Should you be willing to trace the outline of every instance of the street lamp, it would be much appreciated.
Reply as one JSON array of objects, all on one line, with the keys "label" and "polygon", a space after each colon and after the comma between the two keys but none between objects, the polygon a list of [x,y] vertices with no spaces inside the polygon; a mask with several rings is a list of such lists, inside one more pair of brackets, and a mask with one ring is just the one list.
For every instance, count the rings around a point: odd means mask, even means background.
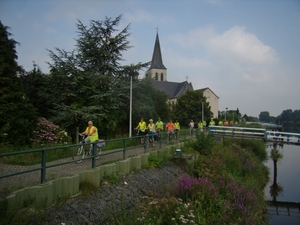
[{"label": "street lamp", "polygon": [[202,124],[204,120],[204,105],[203,107],[204,101],[202,99]]},{"label": "street lamp", "polygon": [[226,116],[228,108],[226,106],[225,117],[225,122],[226,120]]}]

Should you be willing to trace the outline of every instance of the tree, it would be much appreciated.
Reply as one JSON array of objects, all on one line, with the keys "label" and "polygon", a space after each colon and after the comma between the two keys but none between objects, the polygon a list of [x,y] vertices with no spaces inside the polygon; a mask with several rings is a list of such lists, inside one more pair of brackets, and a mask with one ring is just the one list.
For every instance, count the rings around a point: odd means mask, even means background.
[{"label": "tree", "polygon": [[47,118],[51,115],[50,111],[53,109],[53,105],[49,104],[49,97],[47,93],[45,91],[47,87],[48,83],[48,79],[47,75],[43,74],[40,68],[34,63],[33,65],[34,69],[28,72],[27,72],[21,76],[21,77],[23,81],[23,87],[25,95],[33,106],[37,109],[39,117],[43,117]]},{"label": "tree", "polygon": [[130,112],[125,107],[129,101],[129,82],[130,72],[137,71],[149,65],[140,63],[128,66],[123,66],[119,63],[122,59],[122,53],[130,48],[129,43],[127,39],[129,35],[128,31],[129,25],[119,32],[116,27],[120,24],[121,15],[114,19],[107,18],[103,21],[90,21],[89,28],[78,21],[77,27],[79,37],[76,41],[76,45],[74,50],[70,52],[56,48],[57,54],[49,50],[50,55],[53,62],[49,64],[50,68],[49,85],[47,89],[50,103],[54,108],[52,115],[52,120],[57,124],[62,124],[70,130],[74,135],[75,127],[85,127],[87,120],[93,120],[94,124],[98,127],[100,133],[104,135],[108,132],[113,132],[122,121],[128,119],[128,114],[124,115],[124,111]]},{"label": "tree", "polygon": [[210,107],[208,102],[206,102],[206,98],[204,97],[202,92],[196,91],[187,91],[185,94],[178,98],[173,110],[171,113],[173,120],[178,119],[182,125],[188,125],[192,118],[195,122],[202,121],[202,101],[204,101],[204,120],[208,122],[209,122],[211,118],[211,114]]},{"label": "tree", "polygon": [[136,85],[133,91],[133,119],[134,123],[138,123],[141,117],[144,117],[146,121],[151,118],[155,121],[160,117],[161,119],[167,121],[169,114],[169,108],[167,104],[167,97],[165,93],[154,88],[150,78],[146,78],[139,81],[137,81]]},{"label": "tree", "polygon": [[17,42],[9,37],[12,34],[8,32],[8,27],[3,25],[0,20],[0,87],[1,85],[0,94],[0,143],[10,144],[16,146],[22,146],[31,144],[30,138],[35,126],[37,122],[37,116],[35,108],[31,105],[25,97],[23,92],[21,80],[17,73],[22,73],[22,68],[16,63],[17,57],[16,46]]},{"label": "tree", "polygon": [[259,121],[264,122],[270,122],[270,115],[268,111],[262,111],[264,112],[260,112],[259,117]]}]

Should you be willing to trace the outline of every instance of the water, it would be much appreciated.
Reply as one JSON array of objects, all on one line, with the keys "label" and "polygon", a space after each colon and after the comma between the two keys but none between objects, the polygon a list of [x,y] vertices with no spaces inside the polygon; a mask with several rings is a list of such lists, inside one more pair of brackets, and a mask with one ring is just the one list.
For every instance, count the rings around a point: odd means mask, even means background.
[{"label": "water", "polygon": [[[271,200],[286,202],[300,202],[300,163],[299,165],[300,157],[300,146],[288,145],[284,145],[282,148],[278,146],[279,151],[283,154],[283,158],[277,162],[277,183],[282,189],[282,191],[272,196],[270,193],[270,186],[273,185],[274,178],[274,169],[273,160],[271,159],[266,162],[266,166],[269,167],[270,175],[270,180],[265,189],[265,196],[266,200]],[[269,215],[271,225],[280,225],[284,224],[293,225],[300,225],[300,214],[299,209],[292,209],[292,213],[289,214],[292,216],[288,216],[287,208],[279,208],[279,215],[276,215],[276,211],[274,212],[275,208],[270,208],[271,215]],[[267,149],[269,156],[272,148],[268,147]]]}]

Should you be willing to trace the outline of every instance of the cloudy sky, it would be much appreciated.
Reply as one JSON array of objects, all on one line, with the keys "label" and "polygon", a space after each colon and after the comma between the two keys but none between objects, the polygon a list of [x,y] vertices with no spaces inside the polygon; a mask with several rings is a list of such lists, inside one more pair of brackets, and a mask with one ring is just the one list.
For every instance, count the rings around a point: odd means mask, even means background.
[{"label": "cloudy sky", "polygon": [[122,14],[122,18],[119,28],[121,30],[130,23],[130,44],[132,48],[123,55],[125,64],[151,61],[156,33],[158,31],[164,65],[167,67],[168,81],[181,82],[187,80],[197,89],[208,87],[219,97],[219,111],[238,108],[242,114],[258,117],[261,111],[269,111],[271,116],[279,116],[284,109],[300,110],[300,0],[294,0],[136,0],[0,0],[0,19],[5,26],[9,26],[14,39],[20,43],[17,49],[19,59],[18,63],[28,71],[33,69],[33,60],[45,74],[49,72],[47,62],[51,62],[47,49],[52,50],[59,48],[69,51],[73,50],[77,33],[76,24],[78,20],[89,26],[89,20],[103,20],[107,17],[114,18]]}]

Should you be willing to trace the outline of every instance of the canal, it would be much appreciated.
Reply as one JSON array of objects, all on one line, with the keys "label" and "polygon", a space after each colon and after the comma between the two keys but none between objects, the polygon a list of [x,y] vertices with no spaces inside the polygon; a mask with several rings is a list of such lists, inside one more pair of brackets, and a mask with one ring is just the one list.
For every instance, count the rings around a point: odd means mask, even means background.
[{"label": "canal", "polygon": [[[295,203],[300,203],[300,146],[290,145],[285,145],[281,146],[277,146],[277,150],[283,155],[283,158],[278,160],[275,166],[273,159],[269,159],[266,163],[266,165],[269,169],[270,173],[270,180],[265,189],[265,197],[267,201],[271,201],[276,203],[273,205],[281,205],[278,203],[286,202]],[[290,208],[279,206],[273,206],[268,208],[267,214],[271,225],[280,225],[284,224],[293,225],[300,225],[300,209],[294,208]],[[267,150],[269,157],[274,146],[268,146]],[[274,170],[277,165],[277,177]]]}]

